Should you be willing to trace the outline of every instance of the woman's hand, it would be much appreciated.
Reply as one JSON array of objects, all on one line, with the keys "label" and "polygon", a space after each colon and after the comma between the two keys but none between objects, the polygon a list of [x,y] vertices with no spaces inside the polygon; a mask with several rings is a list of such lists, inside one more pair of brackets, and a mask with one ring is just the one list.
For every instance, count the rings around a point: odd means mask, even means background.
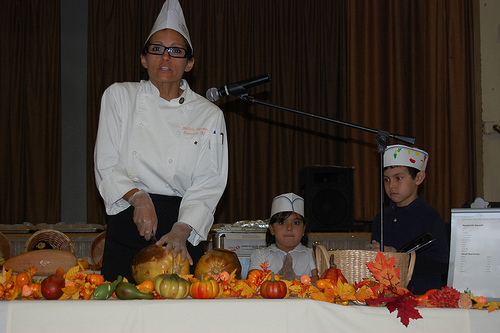
[{"label": "woman's hand", "polygon": [[148,193],[143,190],[139,190],[129,197],[128,201],[134,208],[134,222],[137,226],[140,235],[144,237],[148,241],[150,240],[152,233],[156,233],[157,225],[157,217],[154,206],[150,197]]},{"label": "woman's hand", "polygon": [[193,261],[187,249],[186,244],[188,238],[191,232],[191,228],[188,224],[181,222],[176,222],[173,226],[171,231],[162,237],[156,243],[156,245],[162,245],[166,243],[166,247],[165,252],[168,253],[171,251],[174,258],[176,258],[179,253],[181,254],[181,261],[183,261],[187,258],[190,264],[193,265]]}]

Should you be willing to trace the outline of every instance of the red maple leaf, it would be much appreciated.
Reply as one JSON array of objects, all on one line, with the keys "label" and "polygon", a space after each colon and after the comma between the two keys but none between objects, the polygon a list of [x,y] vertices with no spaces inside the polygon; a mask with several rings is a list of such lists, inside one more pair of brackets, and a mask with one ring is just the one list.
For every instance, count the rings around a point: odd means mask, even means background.
[{"label": "red maple leaf", "polygon": [[404,295],[400,295],[396,297],[393,301],[387,303],[387,307],[391,313],[395,310],[399,311],[398,312],[397,317],[400,318],[401,323],[407,327],[409,323],[409,319],[417,319],[422,318],[419,312],[415,307],[418,305],[418,301],[408,296],[408,294]]},{"label": "red maple leaf", "polygon": [[407,327],[410,319],[414,319],[423,318],[415,307],[418,305],[418,301],[412,298],[413,294],[404,288],[396,287],[400,280],[400,272],[399,268],[395,268],[395,258],[391,256],[388,260],[382,252],[378,251],[375,262],[368,262],[367,266],[379,283],[379,285],[371,288],[374,294],[379,296],[373,299],[366,299],[365,302],[370,305],[385,305],[391,313],[396,310],[398,311],[397,317],[400,318],[401,323]]},{"label": "red maple leaf", "polygon": [[370,299],[366,299],[365,301],[368,305],[379,306],[384,306],[388,303],[394,301],[396,298],[397,297],[393,295],[389,296],[385,296],[382,294],[378,294],[378,297]]}]

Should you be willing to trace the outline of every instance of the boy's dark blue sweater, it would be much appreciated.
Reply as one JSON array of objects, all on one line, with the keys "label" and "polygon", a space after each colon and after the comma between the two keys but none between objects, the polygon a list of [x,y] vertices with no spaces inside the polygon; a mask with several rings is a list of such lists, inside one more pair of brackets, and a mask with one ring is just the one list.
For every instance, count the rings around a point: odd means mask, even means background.
[{"label": "boy's dark blue sweater", "polygon": [[[427,232],[431,233],[436,240],[428,246],[416,252],[416,260],[414,272],[408,287],[415,295],[420,295],[431,289],[440,289],[442,276],[447,272],[449,259],[449,252],[447,232],[443,221],[437,211],[425,202],[424,196],[420,195],[417,199],[407,206],[403,207],[397,207],[395,203],[391,202],[384,210],[384,245],[393,247],[398,250],[419,236]],[[372,240],[380,241],[380,212],[374,219],[372,230]]]}]

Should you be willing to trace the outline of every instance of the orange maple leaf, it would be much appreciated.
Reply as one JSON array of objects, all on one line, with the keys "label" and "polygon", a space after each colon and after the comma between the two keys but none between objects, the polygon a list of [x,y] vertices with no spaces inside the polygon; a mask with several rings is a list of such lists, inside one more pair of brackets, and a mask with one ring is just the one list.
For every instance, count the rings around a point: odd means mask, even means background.
[{"label": "orange maple leaf", "polygon": [[315,292],[311,293],[309,297],[314,300],[327,302],[332,303],[336,302],[335,301],[335,296],[332,296],[333,294],[327,292],[323,292],[317,291],[319,292]]},{"label": "orange maple leaf", "polygon": [[500,302],[490,302],[488,303],[476,303],[471,307],[474,309],[483,310],[481,309],[487,308],[489,313],[498,309],[499,309]]},{"label": "orange maple leaf", "polygon": [[2,271],[2,275],[0,277],[0,283],[5,285],[5,284],[11,280],[13,273],[12,269],[6,270],[5,269]]},{"label": "orange maple leaf", "polygon": [[319,289],[315,286],[311,284],[309,285],[304,285],[300,283],[292,283],[289,287],[289,291],[292,295],[296,295],[300,298],[304,298],[308,296],[310,294],[315,292],[319,292]]},{"label": "orange maple leaf", "polygon": [[335,288],[325,288],[323,292],[319,291],[319,290],[316,292],[312,292],[309,297],[315,300],[323,301],[331,303],[336,303],[339,299],[336,286],[333,287]]},{"label": "orange maple leaf", "polygon": [[380,250],[379,250],[375,259],[375,262],[368,262],[367,265],[369,269],[373,274],[375,278],[379,283],[389,287],[393,287],[400,282],[399,281],[400,272],[399,268],[395,268],[395,258],[391,256],[388,260]]},{"label": "orange maple leaf", "polygon": [[491,312],[496,310],[499,309],[500,303],[500,302],[491,302],[488,304],[490,304],[488,308],[488,312]]},{"label": "orange maple leaf", "polygon": [[237,296],[239,297],[243,297],[250,298],[254,296],[254,290],[250,285],[245,282],[245,280],[238,280],[232,288]]},{"label": "orange maple leaf", "polygon": [[364,301],[369,298],[373,298],[374,296],[374,294],[372,290],[366,285],[365,285],[361,287],[355,294],[356,299],[360,301]]},{"label": "orange maple leaf", "polygon": [[74,299],[78,299],[80,295],[79,293],[80,287],[81,286],[75,285],[71,286],[70,286],[62,288],[62,289],[64,293],[59,299],[60,300],[65,300],[70,298]]}]

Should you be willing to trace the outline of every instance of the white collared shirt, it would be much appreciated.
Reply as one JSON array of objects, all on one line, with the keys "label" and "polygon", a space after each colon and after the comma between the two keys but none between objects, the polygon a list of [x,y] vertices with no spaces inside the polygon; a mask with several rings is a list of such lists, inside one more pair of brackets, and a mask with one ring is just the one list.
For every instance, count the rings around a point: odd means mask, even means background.
[{"label": "white collared shirt", "polygon": [[182,197],[178,221],[186,223],[194,229],[188,240],[195,245],[206,238],[213,223],[213,215],[227,183],[228,165],[228,149],[225,122],[222,111],[214,104],[192,91],[185,80],[181,81],[182,96],[168,101],[160,97],[158,89],[149,81],[116,83],[104,91],[101,103],[101,110],[94,154],[96,183],[106,206],[106,212],[111,215],[117,214],[129,207],[129,203],[121,197],[134,188],[144,189],[147,193]]},{"label": "white collared shirt", "polygon": [[[269,246],[264,248],[260,248],[253,251],[250,258],[249,270],[262,269],[260,265],[266,261],[268,262],[268,269],[276,273],[283,267],[284,260],[287,253],[284,251],[277,248],[276,244],[272,244]],[[312,270],[316,268],[315,262],[314,261],[312,249],[305,246],[299,243],[294,249],[288,252],[292,257],[294,273],[298,276],[307,275],[311,276]]]}]

